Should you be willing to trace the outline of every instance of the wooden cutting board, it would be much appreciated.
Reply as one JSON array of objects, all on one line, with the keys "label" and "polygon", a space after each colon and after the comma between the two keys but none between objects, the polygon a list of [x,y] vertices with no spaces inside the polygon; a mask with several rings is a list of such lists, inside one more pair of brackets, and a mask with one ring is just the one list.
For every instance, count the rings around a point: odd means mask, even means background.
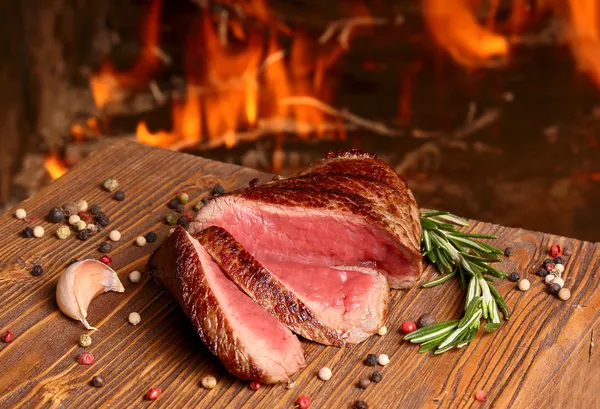
[{"label": "wooden cutting board", "polygon": [[[600,248],[597,244],[474,221],[470,230],[500,237],[493,243],[501,248],[511,245],[516,253],[498,266],[506,272],[518,271],[533,283],[529,292],[522,292],[506,280],[497,285],[513,314],[509,322],[491,336],[481,332],[471,346],[439,356],[417,353],[418,347],[402,341],[399,329],[402,322],[432,311],[441,320],[460,317],[463,297],[454,280],[436,288],[392,292],[386,336],[375,336],[359,345],[340,349],[304,342],[308,366],[295,377],[295,387],[287,390],[284,385],[264,386],[255,392],[229,375],[203,345],[180,310],[144,272],[142,282],[133,285],[126,277],[133,269],[143,271],[146,260],[158,243],[135,247],[134,238],[154,230],[162,240],[171,228],[162,221],[169,211],[166,204],[179,190],[190,193],[189,209],[218,182],[228,191],[248,184],[251,179],[269,180],[269,175],[223,163],[131,143],[117,143],[85,161],[20,206],[41,220],[29,224],[13,217],[14,209],[0,218],[0,331],[11,330],[16,338],[9,344],[0,343],[0,408],[26,407],[39,408],[145,407],[186,408],[292,408],[298,395],[309,395],[313,401],[311,408],[350,408],[355,400],[365,400],[371,408],[596,408],[600,407],[600,352],[594,342],[600,340]],[[93,301],[88,319],[100,331],[88,332],[81,324],[62,315],[55,302],[56,279],[71,258],[100,258],[98,247],[112,229],[120,230],[123,239],[112,250],[113,263],[126,289],[124,294],[108,293]],[[108,229],[84,242],[73,237],[61,242],[54,234],[57,226],[42,220],[50,208],[78,198],[100,204],[112,221]],[[542,279],[532,274],[553,242],[571,250],[563,277],[573,296],[565,303],[548,294]],[[97,360],[93,366],[80,366],[75,360],[84,349],[76,345],[80,335],[89,332],[94,342],[88,349]],[[116,177],[128,198],[119,203],[99,185],[107,177]],[[360,376],[368,376],[375,368],[385,373],[382,382],[362,391],[355,386]],[[392,362],[385,367],[369,368],[362,363],[368,353],[388,354]],[[40,224],[47,230],[44,238],[20,238],[22,228]],[[205,375],[215,375],[218,386],[209,392],[199,385]],[[152,387],[161,387],[162,395],[154,402],[144,401],[144,394]],[[333,378],[326,383],[315,376],[322,366],[333,368]],[[103,375],[107,385],[100,390],[90,386],[90,380],[97,374]],[[142,322],[135,327],[127,322],[128,313],[135,311],[141,314]],[[38,278],[31,275],[32,264],[39,263],[46,273]],[[481,388],[487,393],[487,403],[476,402],[473,395]],[[423,273],[422,283],[437,275],[432,267]]]}]

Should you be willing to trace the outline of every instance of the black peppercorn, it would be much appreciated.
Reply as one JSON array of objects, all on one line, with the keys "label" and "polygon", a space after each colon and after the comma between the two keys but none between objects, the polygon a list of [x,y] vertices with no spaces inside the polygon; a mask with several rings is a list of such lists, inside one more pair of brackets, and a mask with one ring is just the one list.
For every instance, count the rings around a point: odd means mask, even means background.
[{"label": "black peppercorn", "polygon": [[365,364],[369,366],[375,366],[377,363],[377,359],[378,359],[377,355],[373,354],[368,354],[366,360],[365,359]]},{"label": "black peppercorn", "polygon": [[564,260],[561,256],[557,256],[559,257],[554,258],[553,262],[556,264],[563,264],[564,266]]},{"label": "black peppercorn", "polygon": [[368,409],[368,405],[363,401],[355,401],[353,407],[355,409]]},{"label": "black peppercorn", "polygon": [[112,247],[112,246],[109,242],[105,241],[101,243],[99,247],[99,251],[103,253],[108,253],[111,251]]},{"label": "black peppercorn", "polygon": [[148,232],[145,236],[146,240],[148,243],[152,243],[156,242],[157,238],[157,234],[154,232]]},{"label": "black peppercorn", "polygon": [[541,277],[546,277],[548,275],[548,271],[544,268],[540,268],[539,270],[538,268],[537,274]]},{"label": "black peppercorn", "polygon": [[173,210],[175,210],[180,203],[179,202],[177,198],[173,198],[168,204],[168,207]]},{"label": "black peppercorn", "polygon": [[552,295],[557,295],[558,293],[561,289],[562,288],[560,284],[556,283],[551,283],[549,287],[549,290]]},{"label": "black peppercorn", "polygon": [[26,238],[30,238],[34,236],[33,231],[34,230],[30,227],[25,227],[21,233],[22,237]]},{"label": "black peppercorn", "polygon": [[175,211],[179,213],[183,213],[185,212],[185,208],[184,205],[180,204],[178,204],[175,210],[177,210]]},{"label": "black peppercorn", "polygon": [[518,272],[512,272],[509,277],[509,280],[513,282],[518,282],[520,280],[520,276]]},{"label": "black peppercorn", "polygon": [[432,325],[436,323],[436,319],[435,318],[432,314],[427,313],[423,315],[418,319],[417,324],[416,324],[418,328],[421,328]]},{"label": "black peppercorn", "polygon": [[68,266],[69,266],[79,261],[77,258],[73,258],[69,261]]},{"label": "black peppercorn", "polygon": [[371,381],[378,383],[383,379],[383,375],[382,372],[378,371],[376,371],[371,374]]},{"label": "black peppercorn", "polygon": [[113,196],[115,200],[119,201],[123,201],[125,198],[125,192],[121,190],[115,192],[114,196]]},{"label": "black peppercorn", "polygon": [[252,187],[256,187],[258,184],[259,183],[259,179],[257,178],[255,178],[249,181],[249,186]]},{"label": "black peppercorn", "polygon": [[62,209],[57,207],[51,209],[48,215],[48,221],[52,222],[53,223],[58,223],[64,221],[65,217],[65,215]]},{"label": "black peppercorn", "polygon": [[213,196],[216,196],[221,195],[225,193],[225,189],[219,184],[218,184],[213,187]]},{"label": "black peppercorn", "polygon": [[98,214],[102,213],[101,206],[97,204],[92,204],[90,208],[89,212],[94,215],[98,215]]},{"label": "black peppercorn", "polygon": [[505,256],[509,257],[513,255],[514,253],[514,251],[512,247],[507,247],[504,252]]},{"label": "black peppercorn", "polygon": [[104,213],[100,212],[100,213],[96,215],[96,220],[99,226],[106,227],[110,222],[109,218]]},{"label": "black peppercorn", "polygon": [[97,388],[100,388],[104,386],[105,382],[103,377],[99,375],[95,376],[94,376],[92,380],[92,385]]},{"label": "black peppercorn", "polygon": [[551,259],[545,259],[542,264],[543,265],[545,266],[547,264],[552,264],[553,262],[553,260]]},{"label": "black peppercorn", "polygon": [[77,238],[83,241],[84,241],[90,238],[90,230],[88,229],[84,229],[82,230],[77,232]]},{"label": "black peppercorn", "polygon": [[35,265],[34,265],[32,270],[31,273],[34,276],[41,276],[44,272],[42,266],[38,264],[37,264]]},{"label": "black peppercorn", "polygon": [[187,228],[189,225],[189,221],[187,217],[185,216],[180,216],[177,221],[178,224],[185,228]]}]

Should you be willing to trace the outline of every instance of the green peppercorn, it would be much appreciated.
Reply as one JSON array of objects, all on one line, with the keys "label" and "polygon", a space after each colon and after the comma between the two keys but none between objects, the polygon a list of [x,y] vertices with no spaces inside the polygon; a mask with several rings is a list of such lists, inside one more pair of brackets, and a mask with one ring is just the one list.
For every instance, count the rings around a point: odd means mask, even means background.
[{"label": "green peppercorn", "polygon": [[172,225],[176,225],[178,220],[178,217],[175,215],[171,213],[170,213],[165,216],[165,220],[167,224]]},{"label": "green peppercorn", "polygon": [[122,201],[125,200],[125,192],[121,190],[117,191],[116,191],[113,197],[114,197],[114,199],[118,201]]},{"label": "green peppercorn", "polygon": [[184,204],[188,203],[189,199],[189,195],[187,193],[183,192],[177,196],[177,198],[180,204]]},{"label": "green peppercorn", "polygon": [[87,347],[91,345],[92,341],[91,337],[87,334],[82,334],[79,339],[79,345],[82,347]]},{"label": "green peppercorn", "polygon": [[71,233],[71,229],[68,226],[64,225],[57,229],[56,234],[59,239],[63,240],[69,237]]},{"label": "green peppercorn", "polygon": [[197,212],[204,206],[204,202],[202,201],[200,201],[196,203],[193,208],[194,211]]}]

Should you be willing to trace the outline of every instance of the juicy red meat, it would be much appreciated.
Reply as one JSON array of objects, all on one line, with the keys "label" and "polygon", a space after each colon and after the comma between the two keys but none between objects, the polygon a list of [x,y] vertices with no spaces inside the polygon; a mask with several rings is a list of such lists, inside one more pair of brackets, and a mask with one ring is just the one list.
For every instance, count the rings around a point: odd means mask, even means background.
[{"label": "juicy red meat", "polygon": [[153,254],[148,263],[148,271],[178,302],[191,321],[203,341],[231,373],[239,378],[270,383],[287,381],[291,375],[304,366],[304,354],[298,339],[282,324],[271,316],[238,288],[222,271],[195,239],[182,228],[178,226]]}]

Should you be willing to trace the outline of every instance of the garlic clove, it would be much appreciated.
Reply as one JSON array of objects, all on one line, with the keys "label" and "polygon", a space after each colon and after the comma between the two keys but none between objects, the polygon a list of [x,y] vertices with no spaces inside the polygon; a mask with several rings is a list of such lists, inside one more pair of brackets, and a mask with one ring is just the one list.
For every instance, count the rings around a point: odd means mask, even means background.
[{"label": "garlic clove", "polygon": [[80,320],[87,329],[97,330],[97,328],[91,326],[87,321],[87,310],[89,305],[94,298],[107,291],[124,292],[124,288],[119,279],[115,271],[100,261],[92,259],[77,262],[67,267],[60,276],[56,291],[56,297],[57,303],[60,309],[64,314],[73,319]]}]

